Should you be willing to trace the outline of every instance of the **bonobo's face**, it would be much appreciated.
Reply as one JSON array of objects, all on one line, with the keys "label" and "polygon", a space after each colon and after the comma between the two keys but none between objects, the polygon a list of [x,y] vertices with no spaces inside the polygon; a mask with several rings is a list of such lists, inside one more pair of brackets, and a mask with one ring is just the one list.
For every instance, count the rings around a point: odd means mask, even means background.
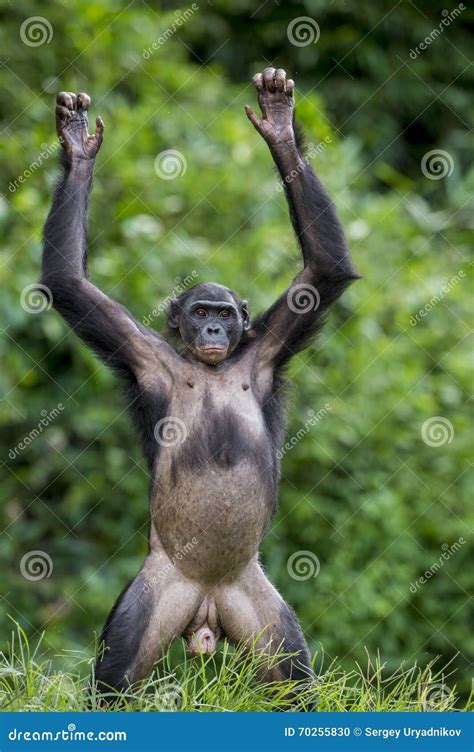
[{"label": "bonobo's face", "polygon": [[178,329],[184,343],[196,359],[210,365],[216,365],[224,360],[235,348],[241,339],[243,331],[247,330],[250,325],[246,304],[237,295],[227,288],[213,283],[201,283],[171,302],[168,318],[168,323],[171,328]]}]

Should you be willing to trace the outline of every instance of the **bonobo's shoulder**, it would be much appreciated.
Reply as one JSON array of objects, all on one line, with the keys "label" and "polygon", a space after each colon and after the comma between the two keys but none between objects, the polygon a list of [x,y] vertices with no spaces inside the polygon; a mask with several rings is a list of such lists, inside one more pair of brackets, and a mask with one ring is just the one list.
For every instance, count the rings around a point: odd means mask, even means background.
[{"label": "bonobo's shoulder", "polygon": [[172,384],[174,375],[180,370],[184,360],[165,337],[153,329],[138,324],[141,337],[140,360],[138,377],[140,382],[146,384],[160,377],[162,381]]}]

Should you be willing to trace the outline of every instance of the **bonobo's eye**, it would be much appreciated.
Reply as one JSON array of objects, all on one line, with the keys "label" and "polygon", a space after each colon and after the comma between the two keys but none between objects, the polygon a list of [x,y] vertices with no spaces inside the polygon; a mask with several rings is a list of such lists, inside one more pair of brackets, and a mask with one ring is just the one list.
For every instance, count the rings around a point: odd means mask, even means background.
[{"label": "bonobo's eye", "polygon": [[220,311],[218,315],[221,318],[228,318],[230,317],[230,313],[227,309],[223,309],[225,310]]},{"label": "bonobo's eye", "polygon": [[207,315],[207,311],[203,308],[199,308],[193,313],[200,318],[205,318]]}]

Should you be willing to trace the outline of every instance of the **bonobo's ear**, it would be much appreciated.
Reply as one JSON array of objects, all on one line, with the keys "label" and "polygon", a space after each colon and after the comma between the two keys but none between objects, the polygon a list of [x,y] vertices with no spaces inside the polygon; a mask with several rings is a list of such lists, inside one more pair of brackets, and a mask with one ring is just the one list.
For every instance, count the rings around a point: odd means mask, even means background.
[{"label": "bonobo's ear", "polygon": [[173,329],[179,329],[179,303],[178,299],[174,298],[169,302],[167,318],[167,322],[169,327]]},{"label": "bonobo's ear", "polygon": [[250,320],[250,318],[248,308],[248,303],[246,300],[242,300],[241,303],[241,313],[243,320],[243,327],[244,331],[245,331],[249,330],[251,325]]}]

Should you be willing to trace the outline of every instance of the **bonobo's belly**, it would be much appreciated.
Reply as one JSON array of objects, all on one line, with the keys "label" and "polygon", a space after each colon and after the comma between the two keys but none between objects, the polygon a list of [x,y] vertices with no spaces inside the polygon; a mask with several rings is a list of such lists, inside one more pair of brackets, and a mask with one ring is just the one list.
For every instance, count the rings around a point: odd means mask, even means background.
[{"label": "bonobo's belly", "polygon": [[203,579],[211,583],[235,576],[254,556],[269,523],[275,490],[272,453],[260,409],[252,399],[247,401],[243,411],[241,403],[218,405],[207,396],[197,409],[184,410],[182,405],[172,405],[170,412],[175,424],[182,420],[181,432],[175,445],[161,447],[156,473],[152,501],[152,521],[156,532],[172,563],[187,576]]},{"label": "bonobo's belly", "polygon": [[170,488],[166,482],[158,482],[153,505],[153,522],[161,542],[173,563],[189,577],[198,576],[210,582],[234,576],[247,564],[257,551],[269,521],[271,505],[268,496],[268,490],[261,481],[257,466],[244,460],[229,469],[206,467],[199,472],[183,471]]}]

